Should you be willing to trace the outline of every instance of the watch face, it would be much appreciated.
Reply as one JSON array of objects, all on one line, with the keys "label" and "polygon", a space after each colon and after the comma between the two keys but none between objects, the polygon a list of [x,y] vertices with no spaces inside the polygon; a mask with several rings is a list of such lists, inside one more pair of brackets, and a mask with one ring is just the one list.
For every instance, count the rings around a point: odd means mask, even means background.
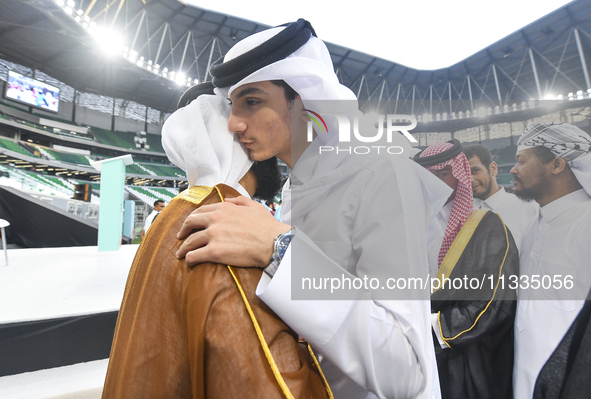
[{"label": "watch face", "polygon": [[276,243],[274,258],[279,261],[282,259],[292,239],[292,236],[291,232],[289,232],[278,236]]}]

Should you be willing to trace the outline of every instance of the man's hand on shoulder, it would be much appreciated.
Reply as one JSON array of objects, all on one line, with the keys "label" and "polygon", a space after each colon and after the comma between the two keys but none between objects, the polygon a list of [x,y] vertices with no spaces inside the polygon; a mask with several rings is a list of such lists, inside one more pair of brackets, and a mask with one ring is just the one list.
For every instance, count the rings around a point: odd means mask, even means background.
[{"label": "man's hand on shoulder", "polygon": [[291,226],[277,221],[267,210],[263,205],[244,197],[230,198],[222,203],[202,206],[190,214],[185,220],[177,236],[180,240],[187,237],[175,255],[180,259],[184,257],[189,267],[199,263],[209,262],[228,264],[236,266],[265,268],[269,264],[273,251],[273,242],[275,237],[290,230]]}]

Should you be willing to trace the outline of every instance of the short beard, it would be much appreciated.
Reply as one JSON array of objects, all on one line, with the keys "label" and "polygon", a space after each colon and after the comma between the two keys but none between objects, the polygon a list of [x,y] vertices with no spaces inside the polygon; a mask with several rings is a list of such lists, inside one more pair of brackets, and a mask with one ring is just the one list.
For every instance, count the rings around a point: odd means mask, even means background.
[{"label": "short beard", "polygon": [[[514,191],[515,195],[520,199],[526,202],[530,202],[539,198],[543,195],[544,191],[544,186],[545,188],[547,182],[546,179],[542,179],[536,186],[525,189],[517,190],[516,188]],[[522,180],[517,180],[520,181]]]},{"label": "short beard", "polygon": [[257,188],[253,198],[265,201],[274,201],[274,198],[281,188],[282,181],[281,180],[281,174],[276,157],[272,157],[272,158],[262,161],[255,162],[250,169],[253,173],[257,182]]},{"label": "short beard", "polygon": [[483,200],[487,198],[490,194],[492,190],[492,186],[493,180],[491,179],[495,178],[491,175],[489,175],[489,182],[487,188],[485,192],[481,194],[476,197],[476,195],[473,196],[476,198],[481,199]]},{"label": "short beard", "polygon": [[536,198],[528,196],[530,195],[529,192],[521,193],[522,194],[516,192],[515,190],[515,195],[521,200],[525,202],[531,202]]}]

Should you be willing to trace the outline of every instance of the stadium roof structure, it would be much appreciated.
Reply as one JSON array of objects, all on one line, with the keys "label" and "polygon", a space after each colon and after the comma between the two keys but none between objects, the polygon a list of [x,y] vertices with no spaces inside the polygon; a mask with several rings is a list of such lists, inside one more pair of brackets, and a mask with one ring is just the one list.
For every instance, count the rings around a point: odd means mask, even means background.
[{"label": "stadium roof structure", "polygon": [[[226,52],[236,42],[269,26],[188,5],[175,0],[0,0],[0,58],[43,72],[81,91],[134,101],[165,113],[174,112],[179,95],[193,83],[210,80],[207,67]],[[493,113],[514,108],[516,104],[561,96],[564,100],[590,97],[591,84],[587,61],[591,55],[591,1],[576,0],[532,23],[450,67],[431,71],[419,70],[327,42],[339,80],[358,95],[363,110],[385,113],[424,115],[423,120],[436,120],[436,114],[448,116],[490,108]],[[101,49],[97,37],[103,41],[110,37],[112,41],[105,45],[116,53],[109,57]],[[381,40],[388,46],[388,38],[373,38],[368,35],[368,40]],[[459,39],[449,46],[462,46]],[[120,36],[110,36],[115,30]]]}]

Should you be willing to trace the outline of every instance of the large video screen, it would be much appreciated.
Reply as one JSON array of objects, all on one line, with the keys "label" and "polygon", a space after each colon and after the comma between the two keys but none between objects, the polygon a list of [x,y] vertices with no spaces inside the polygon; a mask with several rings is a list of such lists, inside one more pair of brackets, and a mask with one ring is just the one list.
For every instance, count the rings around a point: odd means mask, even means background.
[{"label": "large video screen", "polygon": [[39,108],[48,111],[57,113],[59,106],[59,97],[60,89],[37,80],[25,76],[14,71],[8,70],[8,77],[4,94],[5,98]]}]

